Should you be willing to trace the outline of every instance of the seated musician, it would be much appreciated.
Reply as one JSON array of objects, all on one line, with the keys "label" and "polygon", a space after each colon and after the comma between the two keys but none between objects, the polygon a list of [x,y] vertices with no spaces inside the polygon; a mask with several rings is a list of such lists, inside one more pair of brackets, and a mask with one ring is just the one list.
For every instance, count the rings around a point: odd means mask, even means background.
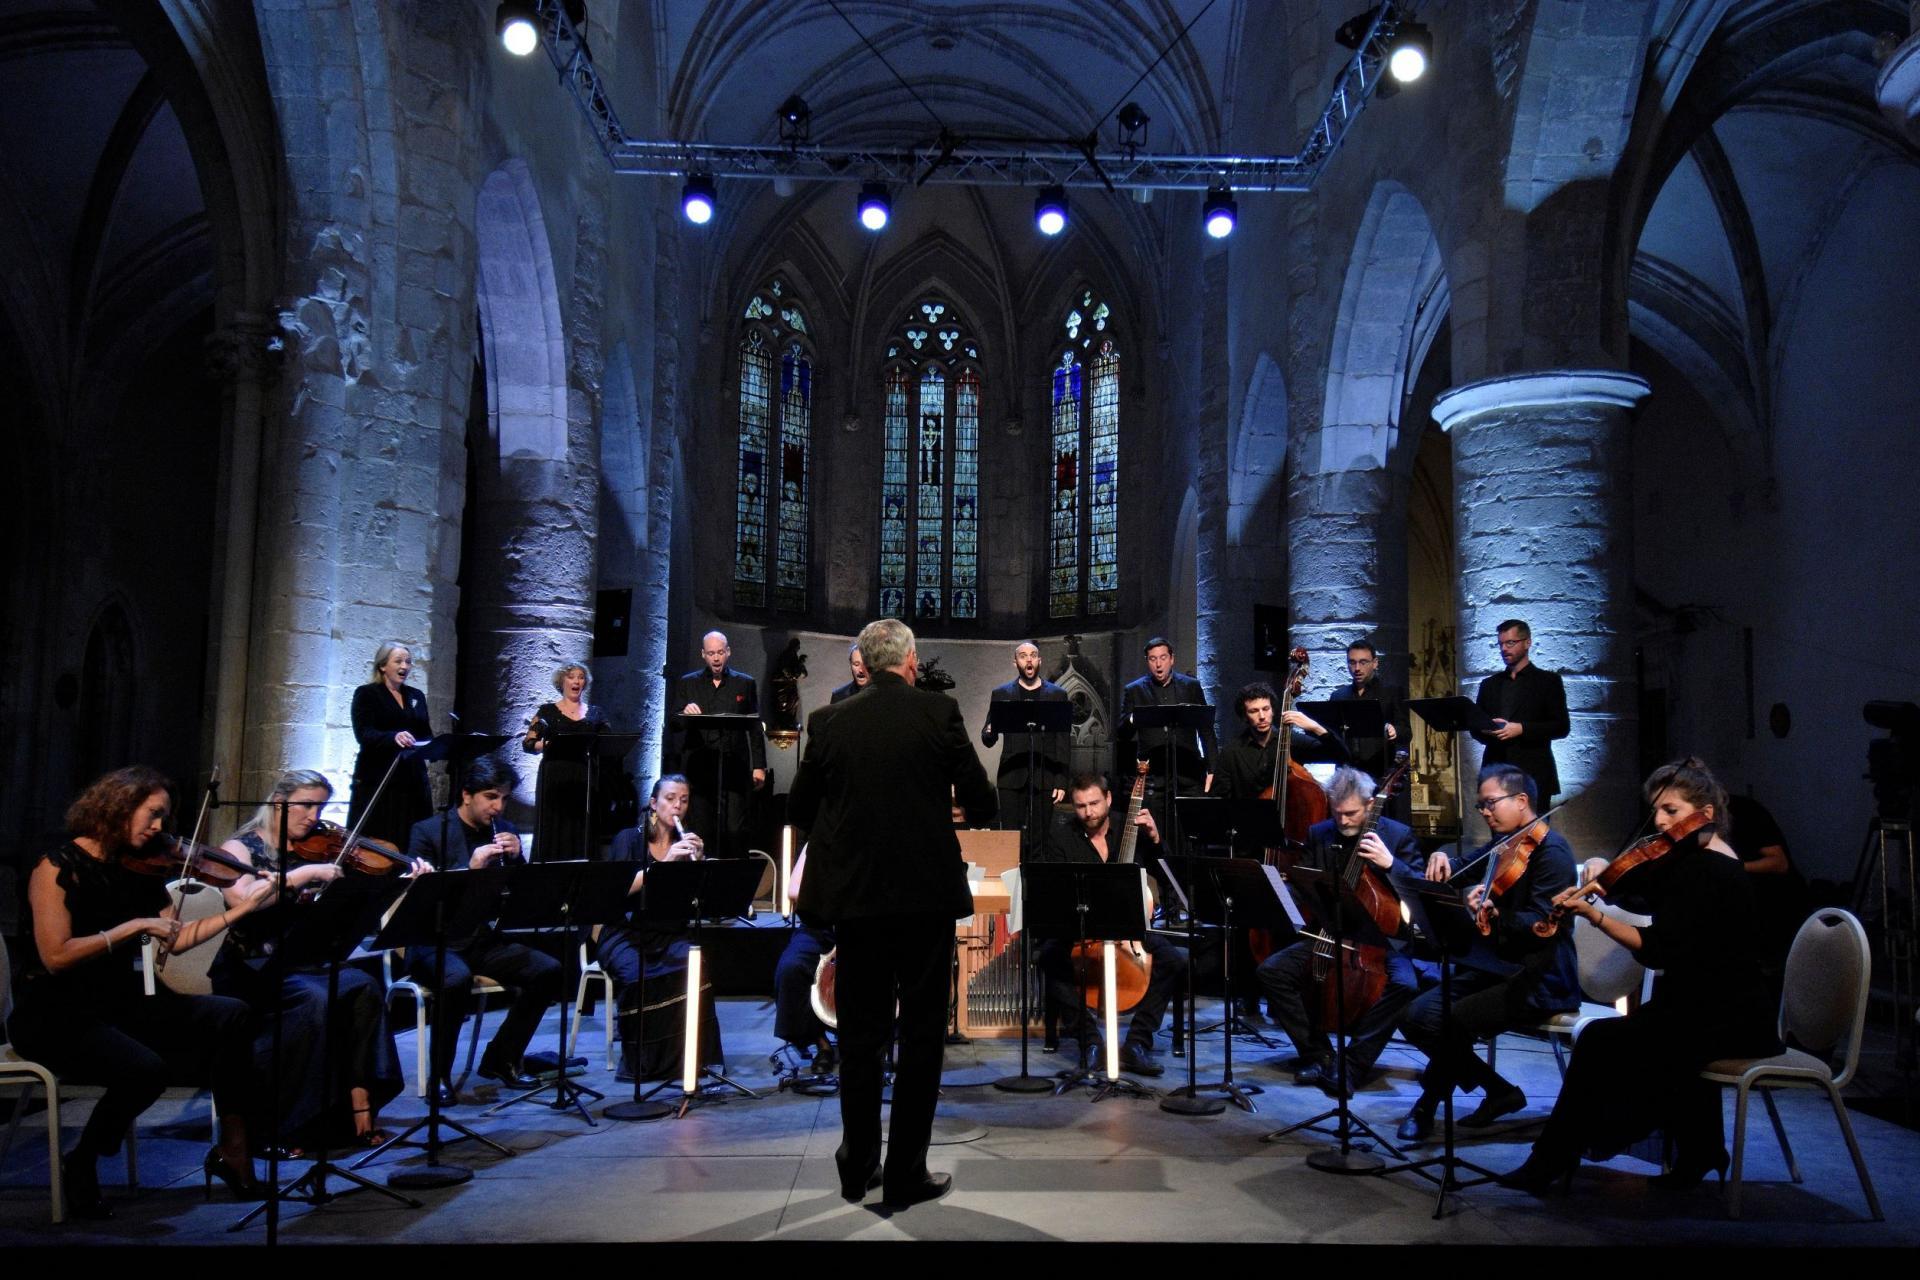
[{"label": "seated musician", "polygon": [[[815,927],[802,920],[795,925],[775,968],[775,1009],[774,1034],[782,1043],[793,1045],[804,1054],[812,1047],[812,1071],[820,1076],[831,1073],[837,1065],[837,1052],[813,1006],[812,993],[821,958],[835,945],[832,928]],[[788,888],[789,899],[797,901],[806,863],[804,847],[793,867]]]},{"label": "seated musician", "polygon": [[[1341,1080],[1325,1023],[1321,981],[1314,976],[1314,940],[1303,937],[1269,956],[1258,968],[1258,979],[1279,1024],[1297,1049],[1300,1062],[1293,1081],[1298,1086],[1316,1085],[1335,1096],[1352,1093],[1367,1076],[1389,1040],[1401,1014],[1418,993],[1418,978],[1410,960],[1368,921],[1349,922],[1349,938],[1385,948],[1387,985],[1375,1003],[1357,1016],[1349,1014],[1351,1033],[1346,1052],[1346,1078]],[[1327,787],[1332,818],[1311,826],[1299,865],[1336,873],[1344,868],[1358,841],[1358,856],[1393,880],[1396,892],[1403,892],[1404,883],[1422,878],[1420,849],[1410,828],[1381,816],[1374,830],[1361,837],[1375,791],[1374,779],[1357,769],[1343,765]]]},{"label": "seated musician", "polygon": [[[639,1017],[629,1022],[623,1061],[616,1078],[665,1079],[680,1071],[684,1039],[684,1012],[691,940],[685,926],[658,927],[632,919],[607,926],[598,941],[597,958],[620,988],[623,1014],[638,1011]],[[682,827],[692,796],[685,776],[671,773],[658,778],[651,789],[649,807],[641,826],[617,833],[608,860],[639,865],[628,894],[639,895],[645,886],[646,868],[657,862],[696,860],[705,856],[703,839]],[[701,1038],[702,1062],[717,1064],[723,1060],[709,982],[703,982]]]},{"label": "seated musician", "polygon": [[[1439,1105],[1456,1088],[1484,1090],[1483,1100],[1460,1125],[1479,1129],[1526,1106],[1525,1093],[1488,1066],[1473,1050],[1475,1041],[1579,1007],[1581,997],[1570,928],[1543,940],[1531,926],[1549,915],[1554,896],[1576,883],[1574,851],[1560,834],[1548,828],[1515,885],[1492,898],[1488,935],[1458,959],[1452,981],[1451,1026],[1443,1025],[1441,988],[1429,989],[1411,1003],[1400,1031],[1428,1057],[1421,1095],[1397,1132],[1409,1143],[1428,1137]],[[1492,838],[1476,855],[1493,848],[1504,837],[1527,830],[1537,821],[1532,780],[1516,766],[1496,763],[1479,771],[1477,810],[1487,822]],[[1427,877],[1434,881],[1448,881],[1455,872],[1447,855],[1438,851],[1428,860]],[[1468,911],[1477,910],[1487,897],[1485,884],[1473,883],[1461,900]],[[1480,879],[1479,870],[1467,866],[1461,883]],[[1434,927],[1447,928],[1444,915]],[[1436,904],[1433,915],[1447,910]]]},{"label": "seated musician", "polygon": [[[430,1086],[444,1106],[458,1101],[450,1079],[461,1027],[472,1005],[472,976],[478,972],[516,991],[506,1016],[479,1062],[478,1074],[516,1088],[532,1088],[539,1081],[523,1072],[520,1061],[547,1007],[559,999],[563,967],[553,956],[513,941],[488,924],[469,937],[450,939],[435,999]],[[513,825],[499,816],[518,779],[516,771],[495,756],[475,759],[462,783],[460,804],[447,813],[421,820],[412,826],[408,854],[441,870],[474,869],[526,860]],[[424,986],[435,983],[438,948],[415,947],[409,957],[409,975]]]},{"label": "seated musician", "polygon": [[[1239,737],[1220,752],[1210,793],[1228,798],[1255,798],[1273,785],[1279,737],[1274,733],[1276,693],[1266,682],[1253,682],[1243,687],[1236,696],[1235,709],[1246,728]],[[1346,763],[1349,756],[1340,736],[1297,710],[1289,709],[1279,719],[1289,727],[1291,759],[1304,763]]]},{"label": "seated musician", "polygon": [[[1119,853],[1121,834],[1112,818],[1112,797],[1104,777],[1096,773],[1080,773],[1068,785],[1074,813],[1055,816],[1047,840],[1032,859],[1041,863],[1106,863]],[[1151,933],[1144,941],[1127,945],[1143,949],[1153,966],[1146,993],[1134,1010],[1120,1057],[1121,1069],[1136,1075],[1157,1076],[1165,1070],[1153,1055],[1151,1046],[1173,994],[1185,984],[1188,961],[1187,950]],[[1050,996],[1058,1008],[1079,1010],[1078,1037],[1088,1062],[1096,1059],[1099,1031],[1076,983],[1072,938],[1036,938],[1035,963],[1045,977]],[[1151,810],[1141,808],[1134,823],[1156,847],[1161,840]]]}]

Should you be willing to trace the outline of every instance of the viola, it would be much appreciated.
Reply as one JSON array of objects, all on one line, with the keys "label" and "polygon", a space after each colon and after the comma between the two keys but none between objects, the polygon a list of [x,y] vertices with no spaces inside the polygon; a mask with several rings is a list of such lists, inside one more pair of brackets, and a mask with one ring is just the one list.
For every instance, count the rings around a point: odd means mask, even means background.
[{"label": "viola", "polygon": [[337,862],[347,870],[370,875],[383,875],[411,868],[412,860],[391,844],[368,837],[356,836],[337,824],[321,819],[305,837],[291,843],[289,853],[299,860],[312,863],[328,861]]},{"label": "viola", "polygon": [[184,879],[190,876],[214,887],[225,888],[254,873],[252,866],[224,850],[162,832],[156,835],[140,848],[121,853],[121,862],[128,869],[140,874]]},{"label": "viola", "polygon": [[1609,896],[1622,878],[1634,870],[1663,858],[1694,835],[1711,820],[1704,811],[1697,811],[1677,822],[1665,832],[1649,836],[1631,845],[1614,858],[1600,873],[1584,883],[1568,888],[1554,898],[1551,913],[1533,925],[1533,931],[1540,937],[1552,937],[1575,904],[1584,899]]}]

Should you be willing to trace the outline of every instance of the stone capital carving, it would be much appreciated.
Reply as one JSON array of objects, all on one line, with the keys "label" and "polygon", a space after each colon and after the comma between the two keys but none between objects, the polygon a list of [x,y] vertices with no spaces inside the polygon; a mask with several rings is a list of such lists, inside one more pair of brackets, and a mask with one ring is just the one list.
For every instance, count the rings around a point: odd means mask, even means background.
[{"label": "stone capital carving", "polygon": [[1490,378],[1453,388],[1436,397],[1431,414],[1444,431],[1449,431],[1458,423],[1486,413],[1523,408],[1551,409],[1581,406],[1601,406],[1632,410],[1651,391],[1648,382],[1637,374],[1613,370],[1552,370]]},{"label": "stone capital carving", "polygon": [[210,375],[218,381],[265,381],[278,373],[284,354],[284,343],[277,323],[266,316],[243,315],[209,333],[203,343],[203,357]]}]

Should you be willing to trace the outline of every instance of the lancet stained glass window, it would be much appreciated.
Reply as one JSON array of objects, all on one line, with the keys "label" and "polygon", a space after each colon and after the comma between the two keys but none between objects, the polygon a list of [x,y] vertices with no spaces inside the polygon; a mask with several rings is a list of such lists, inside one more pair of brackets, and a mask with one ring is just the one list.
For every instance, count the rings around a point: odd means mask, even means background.
[{"label": "lancet stained glass window", "polygon": [[1063,323],[1064,341],[1048,374],[1051,451],[1048,587],[1049,615],[1057,619],[1118,612],[1118,514],[1120,410],[1120,353],[1112,332],[1110,307],[1089,290],[1069,309]]},{"label": "lancet stained glass window", "polygon": [[880,554],[880,608],[883,615],[968,622],[979,617],[980,537],[979,451],[982,426],[982,387],[978,345],[951,304],[937,296],[916,302],[888,342],[884,372]]},{"label": "lancet stained glass window", "polygon": [[798,612],[806,610],[810,567],[810,490],[812,411],[815,398],[815,371],[803,309],[783,280],[776,277],[754,294],[745,307],[739,355],[739,448],[736,493],[735,604]]}]

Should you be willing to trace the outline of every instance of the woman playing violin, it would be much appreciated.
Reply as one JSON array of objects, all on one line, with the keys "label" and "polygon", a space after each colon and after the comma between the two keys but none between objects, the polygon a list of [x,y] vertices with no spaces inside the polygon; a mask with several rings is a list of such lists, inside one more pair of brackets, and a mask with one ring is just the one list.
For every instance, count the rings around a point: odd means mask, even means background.
[{"label": "woman playing violin", "polygon": [[1654,1179],[1655,1186],[1683,1189],[1726,1167],[1719,1089],[1697,1076],[1703,1065],[1718,1058],[1764,1056],[1779,1052],[1774,1010],[1760,967],[1751,885],[1720,829],[1726,810],[1726,795],[1702,761],[1691,758],[1656,769],[1644,785],[1658,835],[1619,856],[1617,863],[1665,848],[1619,879],[1607,893],[1653,921],[1640,928],[1605,913],[1589,894],[1568,895],[1563,907],[1631,950],[1645,967],[1661,970],[1652,999],[1624,1017],[1588,1025],[1577,1042],[1556,1107],[1527,1161],[1501,1181],[1526,1190],[1543,1190],[1575,1167],[1583,1151],[1616,1154],[1658,1127],[1675,1142],[1673,1171]]},{"label": "woman playing violin", "polygon": [[[318,1126],[351,1116],[353,1137],[364,1146],[377,1146],[387,1138],[378,1123],[379,1108],[402,1091],[403,1081],[385,1015],[384,994],[376,977],[350,964],[340,967],[330,1035],[326,1022],[329,978],[324,966],[286,970],[270,962],[290,915],[301,910],[300,894],[339,877],[344,871],[335,861],[296,862],[287,869],[286,882],[293,901],[265,900],[274,907],[235,924],[230,945],[217,956],[210,975],[216,993],[245,1000],[255,1015],[254,1061],[259,1080],[270,1079],[275,1008],[280,1009],[279,1095],[260,1104],[273,1106],[282,1145],[326,1141]],[[267,802],[221,848],[257,872],[225,890],[229,901],[255,893],[258,884],[277,894],[284,806],[286,843],[293,846],[313,833],[333,789],[323,773],[292,769],[278,779]],[[335,1096],[323,1097],[329,1074],[321,1048],[330,1045]],[[264,1131],[263,1117],[256,1116],[255,1131]]]},{"label": "woman playing violin", "polygon": [[9,1030],[20,1053],[74,1079],[105,1085],[105,1092],[63,1163],[68,1204],[79,1217],[110,1217],[97,1181],[96,1160],[113,1153],[136,1118],[157,1099],[185,1061],[193,1063],[193,1079],[210,1079],[220,1120],[218,1144],[206,1154],[203,1166],[208,1187],[217,1176],[242,1198],[259,1197],[242,1114],[248,1089],[249,1017],[245,1003],[222,996],[186,996],[162,987],[146,997],[132,959],[143,937],[163,938],[174,952],[185,952],[216,937],[260,906],[270,888],[262,883],[235,897],[224,912],[183,925],[176,917],[161,875],[139,874],[129,864],[167,837],[163,830],[170,813],[170,783],[154,769],[134,765],[96,779],[73,803],[65,817],[70,840],[42,856],[31,872],[28,891],[34,946],[23,949],[24,964]]}]

